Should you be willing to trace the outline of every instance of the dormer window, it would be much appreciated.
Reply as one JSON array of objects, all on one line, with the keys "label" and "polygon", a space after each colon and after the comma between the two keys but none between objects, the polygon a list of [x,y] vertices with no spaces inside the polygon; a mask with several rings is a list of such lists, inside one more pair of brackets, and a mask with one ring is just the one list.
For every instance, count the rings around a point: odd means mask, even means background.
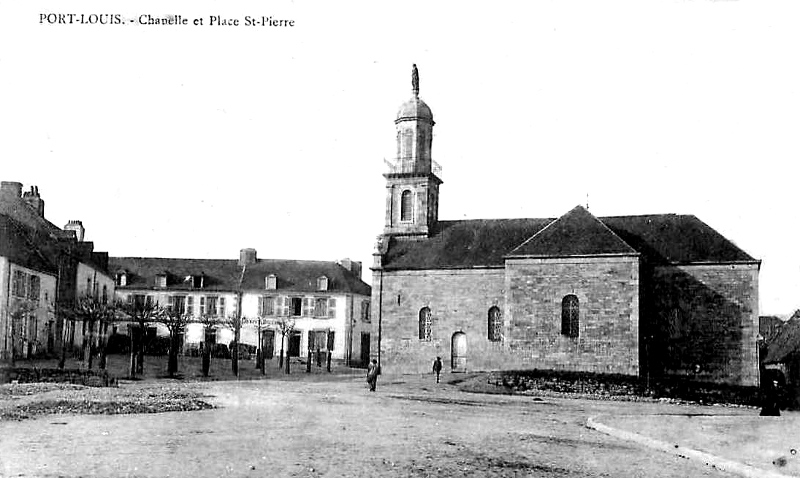
[{"label": "dormer window", "polygon": [[155,276],[155,283],[156,287],[166,288],[167,284],[167,274],[165,273],[160,273]]},{"label": "dormer window", "polygon": [[273,274],[269,274],[265,279],[265,288],[268,290],[276,290],[277,288],[277,277]]},{"label": "dormer window", "polygon": [[117,273],[115,278],[115,282],[117,286],[126,286],[127,284],[128,277],[127,276],[127,272],[121,272]]},{"label": "dormer window", "polygon": [[203,288],[204,284],[204,274],[201,273],[200,275],[192,275],[186,276],[184,282],[188,283],[191,287],[195,289],[199,289]]},{"label": "dormer window", "polygon": [[326,276],[322,276],[317,279],[317,290],[320,291],[327,291],[328,289],[328,279]]}]

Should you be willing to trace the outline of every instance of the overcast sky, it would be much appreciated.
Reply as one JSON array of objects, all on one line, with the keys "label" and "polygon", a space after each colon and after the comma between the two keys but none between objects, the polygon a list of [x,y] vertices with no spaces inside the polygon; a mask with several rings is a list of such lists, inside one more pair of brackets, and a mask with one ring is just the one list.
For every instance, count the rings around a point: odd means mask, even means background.
[{"label": "overcast sky", "polygon": [[[156,2],[0,1],[0,179],[39,186],[48,219],[61,227],[70,219],[81,219],[97,249],[118,256],[236,258],[241,247],[256,247],[259,257],[334,260],[349,257],[363,262],[368,283],[372,249],[384,221],[384,164],[395,152],[394,120],[399,105],[411,96],[411,63],[419,67],[421,96],[432,109],[435,118],[433,156],[443,169],[439,218],[557,217],[581,203],[597,216],[666,213],[694,214],[762,262],[760,278],[761,314],[787,314],[800,307],[797,164],[800,153],[800,8],[795,1],[656,1],[422,2],[273,1],[269,2]],[[188,26],[40,24],[41,13],[118,13],[123,20],[179,14],[189,19]],[[268,16],[296,21],[294,27],[207,26],[211,15],[236,18]],[[204,26],[191,26],[193,18],[204,18]]]}]

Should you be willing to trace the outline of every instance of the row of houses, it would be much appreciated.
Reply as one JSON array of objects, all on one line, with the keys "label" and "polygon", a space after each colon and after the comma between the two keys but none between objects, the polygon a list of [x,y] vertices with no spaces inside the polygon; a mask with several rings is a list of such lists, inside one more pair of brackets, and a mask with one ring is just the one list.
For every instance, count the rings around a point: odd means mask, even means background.
[{"label": "row of houses", "polygon": [[72,308],[80,297],[90,296],[103,303],[112,303],[115,298],[115,284],[108,270],[108,253],[95,251],[93,242],[83,240],[85,231],[80,221],[69,221],[62,229],[47,220],[44,214],[45,203],[36,187],[22,193],[22,183],[5,181],[0,184],[0,299],[0,359],[5,361],[42,355],[53,354],[64,346],[76,345],[87,332],[82,323],[66,320],[63,312]]},{"label": "row of houses", "polygon": [[[256,249],[241,249],[239,259],[190,259],[115,257],[110,258],[110,271],[114,274],[116,296],[123,302],[157,303],[190,318],[183,337],[184,347],[193,347],[200,343],[229,345],[233,338],[233,328],[227,324],[233,318],[242,317],[240,343],[262,348],[269,359],[283,346],[289,356],[306,356],[309,351],[330,351],[333,359],[353,364],[365,362],[370,355],[370,287],[361,280],[361,263],[352,260],[326,261],[258,259]],[[278,324],[289,320],[293,326],[285,339],[280,333]],[[211,335],[206,336],[204,321],[218,324]]]},{"label": "row of houses", "polygon": [[[268,358],[283,347],[290,356],[306,355],[310,351],[330,351],[333,359],[355,364],[367,361],[370,355],[370,286],[361,280],[361,263],[347,259],[339,261],[315,261],[259,259],[255,249],[241,249],[239,259],[178,259],[131,257],[109,257],[108,253],[94,251],[94,243],[85,240],[85,230],[81,221],[71,219],[62,229],[45,218],[43,200],[36,186],[23,193],[21,183],[4,181],[0,187],[0,359],[6,362],[33,357],[54,356],[66,351],[77,353],[86,337],[118,333],[127,334],[130,330],[123,316],[107,330],[99,324],[86,324],[70,313],[80,299],[90,297],[100,304],[153,303],[186,317],[188,324],[181,336],[184,349],[196,347],[201,343],[229,345],[233,337],[233,318],[241,321],[240,343],[264,349]],[[153,323],[147,325],[152,335],[167,335],[163,325]],[[279,322],[291,323],[291,329],[285,337],[279,333]],[[213,324],[213,333],[207,334],[203,322]]]}]

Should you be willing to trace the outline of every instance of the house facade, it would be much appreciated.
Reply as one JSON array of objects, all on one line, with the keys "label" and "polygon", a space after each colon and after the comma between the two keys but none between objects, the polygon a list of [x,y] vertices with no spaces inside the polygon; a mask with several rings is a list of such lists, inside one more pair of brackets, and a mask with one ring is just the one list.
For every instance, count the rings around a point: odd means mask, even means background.
[{"label": "house facade", "polygon": [[69,221],[62,230],[44,217],[44,202],[36,186],[23,193],[21,183],[3,181],[0,185],[0,335],[0,359],[7,361],[44,355],[55,355],[65,347],[74,351],[79,348],[84,336],[90,333],[84,324],[69,312],[77,300],[89,295],[100,301],[112,301],[114,294],[114,283],[107,271],[108,254],[94,251],[94,243],[83,240],[85,231],[81,221]]},{"label": "house facade", "polygon": [[517,369],[543,369],[657,377],[678,376],[700,381],[750,386],[758,384],[758,277],[760,263],[705,223],[691,215],[662,214],[635,216],[597,217],[579,205],[558,218],[537,218],[443,221],[438,218],[439,189],[442,182],[431,154],[433,112],[420,98],[416,67],[412,79],[412,98],[402,105],[396,118],[398,156],[386,174],[386,220],[373,257],[373,354],[387,373],[428,373],[434,358],[441,355],[451,371]]},{"label": "house facade", "polygon": [[[241,318],[240,343],[256,347],[260,345],[269,359],[282,351],[290,356],[306,356],[309,351],[331,352],[332,359],[358,365],[369,356],[370,332],[370,287],[361,280],[361,264],[347,259],[338,262],[265,259],[258,259],[255,249],[242,249],[239,260],[226,260],[112,257],[110,261],[116,280],[116,294],[118,299],[125,302],[139,301],[157,303],[187,316],[189,321],[183,336],[184,350],[199,348],[200,344],[229,346],[234,338],[233,319]],[[285,334],[281,333],[281,323],[292,329]]]}]

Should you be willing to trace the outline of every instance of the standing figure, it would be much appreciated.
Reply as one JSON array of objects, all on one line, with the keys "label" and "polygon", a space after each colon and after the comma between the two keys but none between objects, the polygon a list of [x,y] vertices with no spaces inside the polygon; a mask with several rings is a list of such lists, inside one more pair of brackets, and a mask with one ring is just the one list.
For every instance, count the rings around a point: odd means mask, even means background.
[{"label": "standing figure", "polygon": [[376,389],[378,370],[377,360],[373,359],[371,363],[368,365],[367,372],[367,377],[366,379],[370,387],[370,391],[374,392]]},{"label": "standing figure", "polygon": [[759,416],[780,416],[780,395],[781,385],[777,379],[765,380],[766,383],[762,385],[762,408]]},{"label": "standing figure", "polygon": [[437,356],[433,363],[433,367],[432,369],[433,371],[436,375],[436,383],[440,383],[440,375],[442,368],[442,364],[441,357]]}]

